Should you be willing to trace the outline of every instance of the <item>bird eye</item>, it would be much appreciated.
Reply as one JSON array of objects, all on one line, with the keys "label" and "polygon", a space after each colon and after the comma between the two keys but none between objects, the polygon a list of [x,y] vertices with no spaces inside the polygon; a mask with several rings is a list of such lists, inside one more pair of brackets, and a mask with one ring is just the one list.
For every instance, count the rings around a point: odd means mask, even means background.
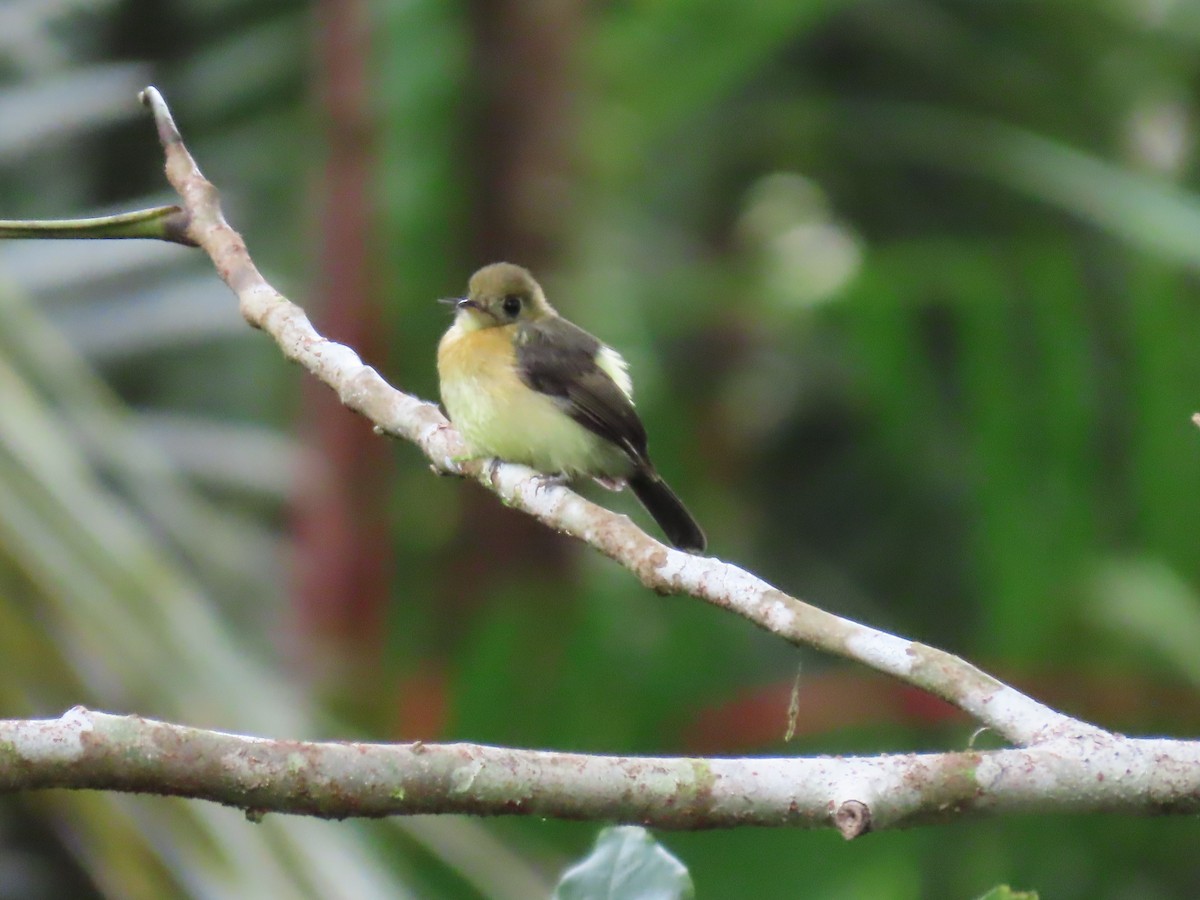
[{"label": "bird eye", "polygon": [[509,316],[516,316],[521,308],[521,299],[518,295],[510,294],[505,296],[502,302],[502,310]]}]

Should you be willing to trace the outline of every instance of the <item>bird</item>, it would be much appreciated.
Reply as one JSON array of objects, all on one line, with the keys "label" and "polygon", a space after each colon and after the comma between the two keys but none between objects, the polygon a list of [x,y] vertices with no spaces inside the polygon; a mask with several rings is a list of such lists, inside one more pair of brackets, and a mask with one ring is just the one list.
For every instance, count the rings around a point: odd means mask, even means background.
[{"label": "bird", "polygon": [[557,313],[530,272],[522,266],[500,261],[483,267],[471,276],[466,296],[441,300],[455,309],[454,320],[438,344],[437,363],[442,404],[473,457],[488,457],[528,466],[545,475],[570,480],[588,476],[615,490],[627,484],[676,549],[702,553],[707,547],[706,535],[687,508],[657,472],[648,454],[646,430],[633,405],[631,379],[621,354]]}]

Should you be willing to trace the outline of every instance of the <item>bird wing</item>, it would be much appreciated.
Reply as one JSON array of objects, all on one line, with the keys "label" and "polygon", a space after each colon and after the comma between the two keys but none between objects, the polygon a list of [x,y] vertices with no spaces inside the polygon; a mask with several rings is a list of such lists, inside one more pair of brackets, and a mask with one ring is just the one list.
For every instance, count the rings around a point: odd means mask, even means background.
[{"label": "bird wing", "polygon": [[518,329],[515,348],[518,375],[530,388],[553,398],[574,421],[621,448],[634,462],[644,462],[647,457],[647,439],[644,427],[629,397],[596,360],[603,347],[601,341],[561,317],[524,323]]}]

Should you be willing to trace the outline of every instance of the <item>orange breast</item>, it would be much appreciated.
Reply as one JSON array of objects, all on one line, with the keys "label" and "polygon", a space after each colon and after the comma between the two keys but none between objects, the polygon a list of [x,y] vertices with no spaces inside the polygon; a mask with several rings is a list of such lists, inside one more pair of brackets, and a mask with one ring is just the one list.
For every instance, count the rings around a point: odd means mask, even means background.
[{"label": "orange breast", "polygon": [[439,375],[444,381],[448,375],[453,379],[489,383],[497,380],[510,382],[518,380],[514,369],[515,355],[512,344],[515,325],[471,330],[462,330],[455,326],[448,331],[439,345],[438,356]]}]

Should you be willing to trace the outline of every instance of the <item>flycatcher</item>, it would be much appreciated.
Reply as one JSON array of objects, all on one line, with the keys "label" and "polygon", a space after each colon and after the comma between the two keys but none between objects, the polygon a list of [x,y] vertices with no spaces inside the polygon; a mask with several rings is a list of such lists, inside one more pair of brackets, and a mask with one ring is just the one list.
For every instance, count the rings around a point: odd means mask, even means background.
[{"label": "flycatcher", "polygon": [[507,263],[495,263],[481,269],[470,278],[467,297],[444,300],[455,307],[456,318],[437,348],[440,391],[445,408],[473,454],[531,466],[542,473],[569,477],[590,476],[612,488],[627,483],[675,547],[701,553],[706,547],[706,535],[676,495],[658,475],[648,455],[646,431],[632,404],[632,384],[623,358],[613,349],[557,314],[528,270]]}]

